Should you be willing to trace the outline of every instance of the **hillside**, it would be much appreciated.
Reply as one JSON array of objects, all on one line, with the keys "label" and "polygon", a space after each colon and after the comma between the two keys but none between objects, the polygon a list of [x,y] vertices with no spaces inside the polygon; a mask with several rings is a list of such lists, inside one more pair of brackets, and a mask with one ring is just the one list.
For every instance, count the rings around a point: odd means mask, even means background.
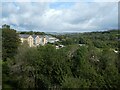
[{"label": "hillside", "polygon": [[[119,41],[118,37],[119,35],[117,30],[116,30],[101,32],[78,33],[75,34],[55,35],[54,34],[55,37],[60,39],[60,41],[56,43],[50,44],[49,43],[43,46],[33,47],[29,48],[27,44],[22,44],[18,43],[17,33],[13,29],[9,28],[3,28],[3,33],[2,37],[3,37],[2,43],[3,41],[3,46],[4,52],[2,53],[4,58],[3,57],[2,63],[3,69],[2,67],[3,73],[2,80],[3,88],[9,88],[14,89],[27,88],[46,89],[50,88],[48,89],[75,88],[106,88],[104,89],[116,88],[114,89],[120,88],[120,60],[118,59],[119,55]],[[55,48],[55,45],[59,45],[60,44],[65,45],[65,47],[58,49]],[[17,37],[14,37],[9,35],[13,35]],[[10,47],[6,47],[7,44]],[[8,53],[11,52],[13,53]]]}]

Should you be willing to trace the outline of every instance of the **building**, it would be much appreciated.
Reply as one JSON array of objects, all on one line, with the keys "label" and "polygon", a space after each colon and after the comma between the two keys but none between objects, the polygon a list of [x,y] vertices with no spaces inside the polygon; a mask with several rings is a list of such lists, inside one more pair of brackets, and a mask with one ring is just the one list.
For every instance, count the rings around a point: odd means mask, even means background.
[{"label": "building", "polygon": [[45,45],[47,43],[46,38],[45,36],[39,35],[29,35],[25,34],[20,34],[19,36],[22,44],[24,42],[27,41],[27,42],[30,47],[34,47],[40,45]]},{"label": "building", "polygon": [[33,42],[34,38],[31,36],[33,35],[21,34],[19,36],[22,44],[23,43],[26,41],[27,41],[27,42],[31,48],[32,47],[35,45],[33,44],[34,40]]},{"label": "building", "polygon": [[47,42],[52,43],[58,42],[60,40],[56,38],[51,36],[45,36],[47,41]]},{"label": "building", "polygon": [[43,35],[39,35],[40,41],[40,45],[45,45],[47,42],[46,37]]},{"label": "building", "polygon": [[34,45],[38,46],[40,43],[40,37],[38,35],[34,35],[32,36],[34,40]]}]

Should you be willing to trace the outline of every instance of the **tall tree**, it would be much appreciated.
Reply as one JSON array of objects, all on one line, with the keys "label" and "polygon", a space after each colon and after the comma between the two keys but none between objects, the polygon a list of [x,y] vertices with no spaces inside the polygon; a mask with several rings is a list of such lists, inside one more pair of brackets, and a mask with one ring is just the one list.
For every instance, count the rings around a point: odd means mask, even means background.
[{"label": "tall tree", "polygon": [[5,60],[8,58],[11,58],[16,54],[18,46],[20,42],[19,41],[19,37],[17,33],[16,34],[16,30],[10,28],[10,26],[5,24],[5,25],[2,26],[2,49],[3,47],[2,59]]}]

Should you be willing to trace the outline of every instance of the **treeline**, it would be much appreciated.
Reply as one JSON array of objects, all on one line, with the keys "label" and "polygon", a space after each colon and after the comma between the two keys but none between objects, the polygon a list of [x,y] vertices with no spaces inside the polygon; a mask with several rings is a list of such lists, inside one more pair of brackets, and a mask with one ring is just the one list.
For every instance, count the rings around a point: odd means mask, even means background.
[{"label": "treeline", "polygon": [[[18,49],[14,48],[18,52],[11,57],[9,57],[3,58],[2,62],[3,68],[3,77],[2,81],[3,85],[3,89],[9,88],[10,89],[15,89],[20,90],[24,88],[28,88],[28,89],[32,88],[37,89],[52,89],[71,88],[91,88],[108,89],[112,89],[110,88],[116,89],[120,88],[120,67],[119,52],[115,53],[113,49],[117,48],[119,47],[113,46],[112,46],[111,42],[115,42],[116,44],[116,41],[111,39],[102,40],[103,42],[99,41],[102,43],[107,43],[106,40],[107,40],[110,44],[108,46],[100,47],[95,46],[93,42],[95,40],[99,40],[101,39],[92,39],[98,35],[91,34],[90,36],[86,34],[79,34],[77,35],[71,35],[57,36],[59,39],[60,37],[62,42],[58,42],[65,45],[65,47],[60,49],[56,49],[54,45],[46,44],[48,45],[35,47],[30,48],[27,44],[20,45],[16,47]],[[5,47],[4,46],[5,45],[3,42],[3,46],[5,49],[12,50],[14,46],[9,46],[9,48]],[[7,39],[12,38],[10,39],[14,38],[12,36],[8,38],[7,38],[6,34],[3,34],[3,37]],[[6,29],[2,28],[3,31],[7,29],[7,30],[12,33],[12,31],[10,28],[6,28]],[[79,44],[85,44],[84,46],[80,46]],[[15,43],[19,42],[17,41],[11,41]],[[9,56],[9,52],[6,52],[8,55]],[[10,43],[12,42],[8,42],[6,43]],[[108,37],[109,39],[109,34]],[[4,38],[3,41],[5,40]]]},{"label": "treeline", "polygon": [[43,32],[37,32],[31,31],[25,32],[27,31],[21,31],[23,32],[19,32],[19,34],[23,34],[36,35],[47,35]]},{"label": "treeline", "polygon": [[83,33],[71,34],[62,35],[58,35],[55,37],[59,38],[62,43],[62,44],[66,45],[77,44],[83,44],[92,45],[98,48],[104,48],[108,47],[111,48],[118,49],[118,41],[120,41],[120,35],[119,30],[108,30],[110,31],[96,32]]},{"label": "treeline", "polygon": [[16,55],[18,47],[20,44],[19,36],[17,32],[16,31],[16,30],[10,28],[10,26],[5,24],[5,25],[2,26],[2,29],[1,28],[0,30],[2,30],[2,59],[5,61],[8,59],[6,58],[14,58],[15,54]]}]

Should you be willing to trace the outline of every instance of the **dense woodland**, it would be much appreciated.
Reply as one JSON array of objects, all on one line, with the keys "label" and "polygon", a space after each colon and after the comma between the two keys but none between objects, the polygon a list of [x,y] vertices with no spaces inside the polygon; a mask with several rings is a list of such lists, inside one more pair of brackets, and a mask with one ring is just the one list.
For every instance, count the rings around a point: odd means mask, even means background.
[{"label": "dense woodland", "polygon": [[21,34],[25,34],[34,35],[32,34],[39,35],[45,35],[45,33],[43,32],[39,32],[27,31],[28,32],[24,31],[20,32],[20,31],[17,33]]},{"label": "dense woodland", "polygon": [[[21,44],[20,45],[20,40],[19,40],[17,31],[12,29],[8,25],[4,25],[1,30],[2,30],[2,45],[3,49],[2,58],[2,79],[3,89],[8,88],[12,90],[13,89],[21,90],[21,88],[36,88],[34,89],[41,88],[43,89],[54,88],[103,88],[107,89],[114,88],[120,88],[120,71],[119,48],[120,40],[119,38],[120,34],[117,32],[120,30],[112,30],[101,32],[78,33],[74,34],[56,35],[54,35],[55,37],[60,39],[60,42],[59,42],[52,44],[47,44],[43,46],[33,47],[32,48],[28,47],[27,43]],[[59,44],[61,44],[65,45],[65,47],[60,49],[56,49],[54,46]],[[114,51],[119,51],[117,52]]]}]

